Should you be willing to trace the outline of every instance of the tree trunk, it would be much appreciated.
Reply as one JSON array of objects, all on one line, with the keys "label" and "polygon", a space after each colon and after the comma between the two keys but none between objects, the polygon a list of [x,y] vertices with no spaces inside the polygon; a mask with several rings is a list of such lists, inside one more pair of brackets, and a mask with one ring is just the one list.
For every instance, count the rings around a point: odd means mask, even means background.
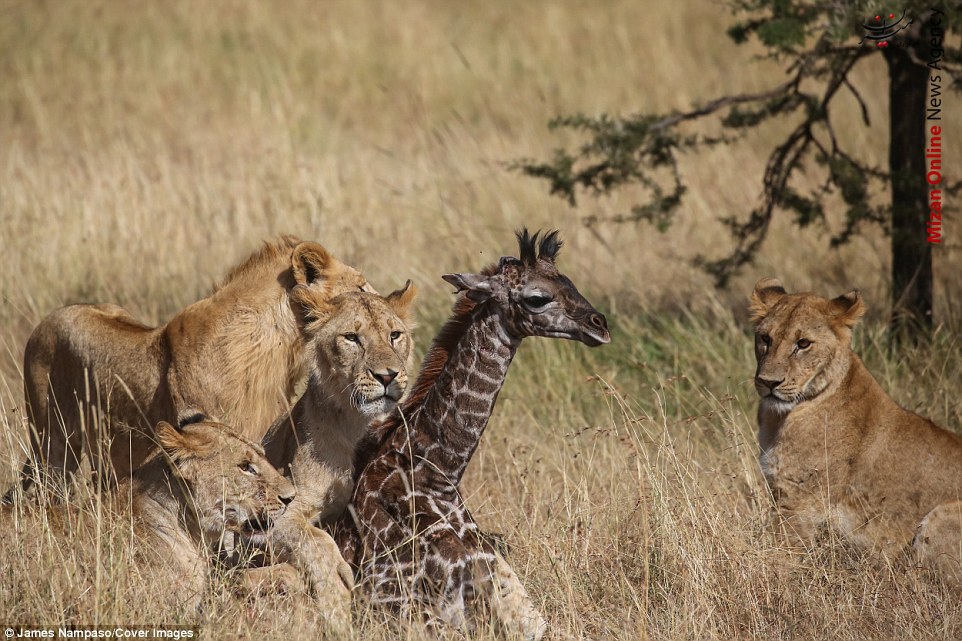
[{"label": "tree trunk", "polygon": [[[892,288],[893,304],[891,326],[897,336],[914,341],[926,338],[932,329],[933,283],[932,249],[927,239],[928,203],[925,156],[928,68],[913,62],[906,49],[892,46],[886,49],[884,55],[888,64],[890,81],[890,139],[889,162],[892,190],[892,220],[891,235],[892,257]],[[927,47],[918,47],[919,57],[925,59]]]}]

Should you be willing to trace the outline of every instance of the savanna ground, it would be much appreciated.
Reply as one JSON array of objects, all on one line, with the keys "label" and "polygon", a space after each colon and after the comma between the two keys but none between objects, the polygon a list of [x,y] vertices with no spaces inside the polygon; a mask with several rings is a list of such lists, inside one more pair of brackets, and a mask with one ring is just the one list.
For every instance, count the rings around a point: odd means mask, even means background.
[{"label": "savanna ground", "polygon": [[[908,560],[868,558],[829,537],[812,551],[786,549],[770,531],[769,502],[756,461],[752,343],[743,303],[755,279],[776,274],[790,287],[834,295],[859,286],[873,311],[854,341],[870,368],[899,402],[955,430],[962,425],[960,238],[950,217],[936,255],[939,330],[933,346],[890,352],[884,337],[889,261],[885,237],[875,232],[838,251],[828,249],[828,231],[777,225],[756,263],[723,292],[688,262],[699,251],[715,256],[728,248],[716,215],[747,212],[756,201],[767,148],[781,129],[768,125],[735,148],[714,150],[684,159],[691,194],[675,226],[665,235],[643,225],[585,229],[582,218],[624,212],[639,195],[629,190],[605,199],[585,198],[577,210],[547,195],[544,185],[506,170],[505,163],[521,157],[545,158],[570,136],[549,131],[544,123],[557,113],[654,111],[686,107],[724,92],[761,89],[781,80],[781,69],[726,41],[724,5],[706,2],[340,2],[100,2],[82,1],[0,3],[0,434],[0,481],[7,486],[24,456],[20,359],[29,331],[46,313],[67,302],[117,302],[147,322],[158,323],[197,298],[262,239],[284,231],[321,241],[386,292],[411,277],[422,289],[417,337],[423,351],[453,299],[439,274],[475,269],[514,249],[513,228],[560,227],[567,242],[560,266],[612,321],[613,344],[595,350],[539,339],[524,344],[463,489],[483,526],[503,534],[512,547],[510,557],[559,638],[962,638],[962,607],[957,594]],[[77,495],[87,519],[69,546],[52,538],[42,516],[5,516],[6,541],[0,556],[0,623],[62,624],[185,623],[189,613],[161,611],[148,596],[152,581],[129,561],[127,524],[97,517],[98,502]],[[201,630],[207,638],[313,637],[321,620],[309,605],[287,597],[247,604],[222,591],[213,595]],[[872,128],[841,108],[834,117],[846,144],[879,163],[887,155],[885,65],[879,56],[860,68],[856,83],[869,103]],[[948,107],[945,167],[959,166],[962,110]],[[397,633],[367,622],[356,638],[394,638]],[[96,565],[82,582],[78,565]]]}]

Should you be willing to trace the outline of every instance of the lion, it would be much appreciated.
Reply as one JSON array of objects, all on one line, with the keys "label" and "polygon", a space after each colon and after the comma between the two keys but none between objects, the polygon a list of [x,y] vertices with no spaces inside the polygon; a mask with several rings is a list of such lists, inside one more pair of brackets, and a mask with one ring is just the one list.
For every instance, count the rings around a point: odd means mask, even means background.
[{"label": "lion", "polygon": [[[282,235],[232,269],[208,297],[189,306],[161,327],[153,328],[141,323],[120,307],[110,304],[65,306],[46,317],[30,335],[24,354],[24,391],[33,453],[21,472],[20,485],[24,491],[32,486],[34,467],[48,480],[61,483],[77,471],[83,453],[103,475],[108,460],[117,479],[127,477],[156,447],[151,428],[160,421],[173,421],[184,408],[200,405],[229,424],[245,424],[245,436],[258,441],[277,416],[288,410],[305,376],[303,322],[291,302],[291,293],[300,287],[327,299],[350,290],[374,291],[360,272],[334,258],[320,244]],[[4,499],[11,500],[15,487]]]},{"label": "lion", "polygon": [[755,386],[761,399],[758,412],[760,463],[778,509],[791,533],[810,543],[820,528],[827,525],[858,545],[891,554],[913,547],[919,557],[959,579],[962,541],[962,438],[897,405],[880,386],[850,347],[852,330],[866,310],[858,290],[829,300],[810,293],[788,294],[777,279],[760,280],[750,298],[757,362]]},{"label": "lion", "polygon": [[[266,578],[243,566],[243,559],[232,552],[235,537],[263,538],[295,497],[295,486],[268,463],[261,446],[237,435],[237,431],[191,408],[183,413],[176,427],[162,420],[154,429],[159,448],[108,497],[96,497],[87,509],[78,510],[75,504],[3,506],[3,525],[17,529],[18,544],[25,555],[61,557],[52,570],[55,591],[63,589],[66,602],[82,609],[100,574],[141,579],[131,585],[143,584],[153,605],[149,609],[172,616],[185,609],[198,614],[217,574],[226,569],[225,578],[242,591]],[[349,588],[339,581],[340,597],[349,602]]]},{"label": "lion", "polygon": [[267,535],[265,548],[273,562],[286,562],[299,569],[318,595],[318,586],[330,582],[332,567],[347,582],[354,576],[331,536],[320,527],[333,523],[345,509],[353,489],[353,460],[355,449],[372,423],[391,413],[406,392],[413,349],[411,305],[416,296],[416,288],[409,279],[404,287],[384,297],[367,292],[349,292],[328,300],[308,288],[294,293],[308,321],[307,327],[310,374],[306,390],[290,412],[277,420],[262,440],[268,460],[279,469],[287,469],[297,489],[297,497]]},{"label": "lion", "polygon": [[183,414],[176,428],[164,421],[157,423],[155,433],[160,448],[119,487],[117,498],[129,501],[131,517],[141,556],[153,567],[169,569],[178,600],[199,605],[207,587],[209,570],[214,561],[223,560],[233,542],[224,538],[233,535],[260,540],[267,536],[273,523],[283,516],[296,494],[293,484],[268,462],[261,446],[238,435],[236,430],[212,419],[197,410],[188,409]]}]

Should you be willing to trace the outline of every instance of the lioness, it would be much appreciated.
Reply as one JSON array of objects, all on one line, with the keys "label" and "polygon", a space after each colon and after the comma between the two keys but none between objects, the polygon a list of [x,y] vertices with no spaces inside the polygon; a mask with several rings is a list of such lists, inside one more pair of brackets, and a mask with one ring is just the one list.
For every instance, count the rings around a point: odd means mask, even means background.
[{"label": "lioness", "polygon": [[[195,613],[209,589],[212,568],[237,566],[229,550],[235,536],[261,537],[295,497],[293,484],[268,463],[260,446],[234,434],[232,430],[194,410],[187,410],[176,427],[161,421],[155,429],[160,448],[104,502],[95,501],[81,511],[73,504],[55,504],[39,510],[34,506],[4,506],[0,516],[3,540],[15,542],[23,557],[46,557],[50,577],[21,575],[19,580],[34,582],[9,585],[10,575],[4,582],[4,588],[32,592],[48,581],[58,603],[68,609],[90,607],[89,600],[111,597],[93,594],[98,583],[126,593],[133,586],[132,598],[150,597],[141,607],[150,616],[164,615],[175,621],[184,610]],[[247,571],[229,573],[229,578],[240,579],[239,588],[261,582],[262,575]]]},{"label": "lioness", "polygon": [[133,524],[147,562],[172,570],[178,598],[198,604],[205,591],[211,561],[223,553],[226,533],[262,539],[295,497],[295,487],[268,462],[261,447],[235,434],[233,429],[212,420],[197,411],[187,410],[176,428],[163,421],[156,426],[156,437],[162,449],[147,460],[118,490],[118,501],[129,497]]},{"label": "lioness", "polygon": [[385,297],[366,292],[349,292],[328,300],[311,289],[296,289],[292,296],[310,322],[304,327],[308,336],[309,376],[306,390],[291,412],[276,421],[262,441],[269,461],[280,469],[289,468],[298,495],[266,537],[273,561],[286,561],[299,569],[313,585],[316,595],[319,587],[330,583],[332,568],[346,581],[352,581],[352,573],[329,534],[317,527],[337,520],[346,506],[352,490],[353,458],[356,446],[372,422],[392,412],[406,390],[413,345],[410,334],[411,306],[417,290],[409,280],[405,286]]},{"label": "lioness", "polygon": [[307,288],[324,299],[355,290],[373,291],[361,273],[335,259],[321,245],[284,236],[270,242],[232,270],[210,296],[189,306],[162,327],[149,328],[115,305],[72,305],[53,312],[36,327],[27,343],[24,359],[24,391],[31,431],[32,456],[21,472],[21,487],[31,486],[33,464],[55,482],[76,471],[83,451],[98,470],[107,454],[117,477],[126,477],[155,449],[150,429],[160,420],[174,421],[181,410],[199,405],[231,424],[245,425],[245,436],[258,441],[275,418],[290,407],[296,388],[306,375],[301,327],[302,323],[289,299],[293,288]]},{"label": "lioness", "polygon": [[756,328],[755,345],[757,364],[755,387],[761,399],[758,412],[761,465],[779,510],[790,529],[804,540],[811,540],[820,525],[830,525],[857,543],[887,552],[903,550],[912,542],[920,555],[958,577],[960,568],[962,503],[962,438],[897,405],[878,384],[850,348],[851,330],[864,313],[863,301],[856,290],[830,300],[808,293],[788,294],[777,279],[763,279],[754,287],[750,308]]}]

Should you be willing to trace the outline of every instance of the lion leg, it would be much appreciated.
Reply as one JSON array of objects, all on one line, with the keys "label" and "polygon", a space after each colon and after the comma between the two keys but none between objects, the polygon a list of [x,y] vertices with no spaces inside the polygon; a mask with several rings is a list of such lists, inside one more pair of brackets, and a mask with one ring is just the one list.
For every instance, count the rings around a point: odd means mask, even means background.
[{"label": "lion leg", "polygon": [[962,501],[954,501],[938,505],[923,518],[917,530],[912,546],[919,559],[937,570],[951,582],[962,586]]},{"label": "lion leg", "polygon": [[[463,599],[460,608],[448,598],[437,601],[427,601],[412,594],[408,586],[401,586],[392,580],[390,585],[380,582],[376,591],[368,595],[372,605],[385,614],[397,625],[404,627],[412,626],[407,635],[416,630],[422,632],[416,638],[426,637],[440,641],[464,641],[468,638],[466,631]],[[399,631],[398,637],[406,636]]]},{"label": "lion leg", "polygon": [[352,594],[354,583],[353,574],[349,565],[344,561],[339,549],[330,534],[314,526],[302,514],[289,512],[275,523],[271,531],[271,552],[275,560],[289,563],[307,577],[315,600],[324,605],[322,609],[334,623],[344,626],[350,623]]},{"label": "lion leg", "polygon": [[238,585],[242,592],[251,595],[262,595],[270,593],[291,594],[307,591],[307,587],[298,570],[288,563],[281,563],[261,567],[244,569],[240,574]]},{"label": "lion leg", "polygon": [[65,495],[69,479],[78,471],[83,448],[83,434],[80,428],[80,410],[77,399],[56,399],[45,377],[39,389],[25,376],[25,395],[30,432],[31,455],[21,470],[20,484],[25,493],[30,489],[38,475],[43,484],[54,492],[54,496]]},{"label": "lion leg", "polygon": [[769,527],[782,544],[795,548],[812,548],[816,543],[820,534],[828,524],[828,514],[831,510],[826,501],[816,493],[799,489],[795,483],[783,481],[770,484],[774,502],[769,517]]},{"label": "lion leg", "polygon": [[467,630],[468,625],[466,608],[463,590],[458,590],[434,603],[422,613],[426,627],[437,634],[448,632],[456,634],[460,634]]},{"label": "lion leg", "polygon": [[[83,446],[78,399],[72,394],[65,393],[58,397],[54,389],[54,382],[65,373],[52,368],[58,341],[58,334],[54,331],[42,331],[42,322],[28,340],[24,356],[24,396],[29,424],[33,464],[47,477],[44,481],[65,480],[67,474],[77,471]],[[73,374],[74,366],[72,362],[68,368]]]},{"label": "lion leg", "polygon": [[488,594],[493,611],[497,619],[511,637],[518,637],[528,641],[540,641],[547,629],[547,624],[531,600],[524,586],[515,572],[500,554],[496,554],[494,563],[489,576],[489,582],[484,587]]},{"label": "lion leg", "polygon": [[[90,441],[97,444],[91,456],[91,462],[97,479],[105,490],[112,490],[120,480],[130,477],[136,469],[146,461],[148,457],[157,447],[153,438],[131,431],[128,426],[110,422],[106,428],[100,428],[95,436],[90,437]],[[102,416],[100,420],[107,421],[107,417]]]}]

